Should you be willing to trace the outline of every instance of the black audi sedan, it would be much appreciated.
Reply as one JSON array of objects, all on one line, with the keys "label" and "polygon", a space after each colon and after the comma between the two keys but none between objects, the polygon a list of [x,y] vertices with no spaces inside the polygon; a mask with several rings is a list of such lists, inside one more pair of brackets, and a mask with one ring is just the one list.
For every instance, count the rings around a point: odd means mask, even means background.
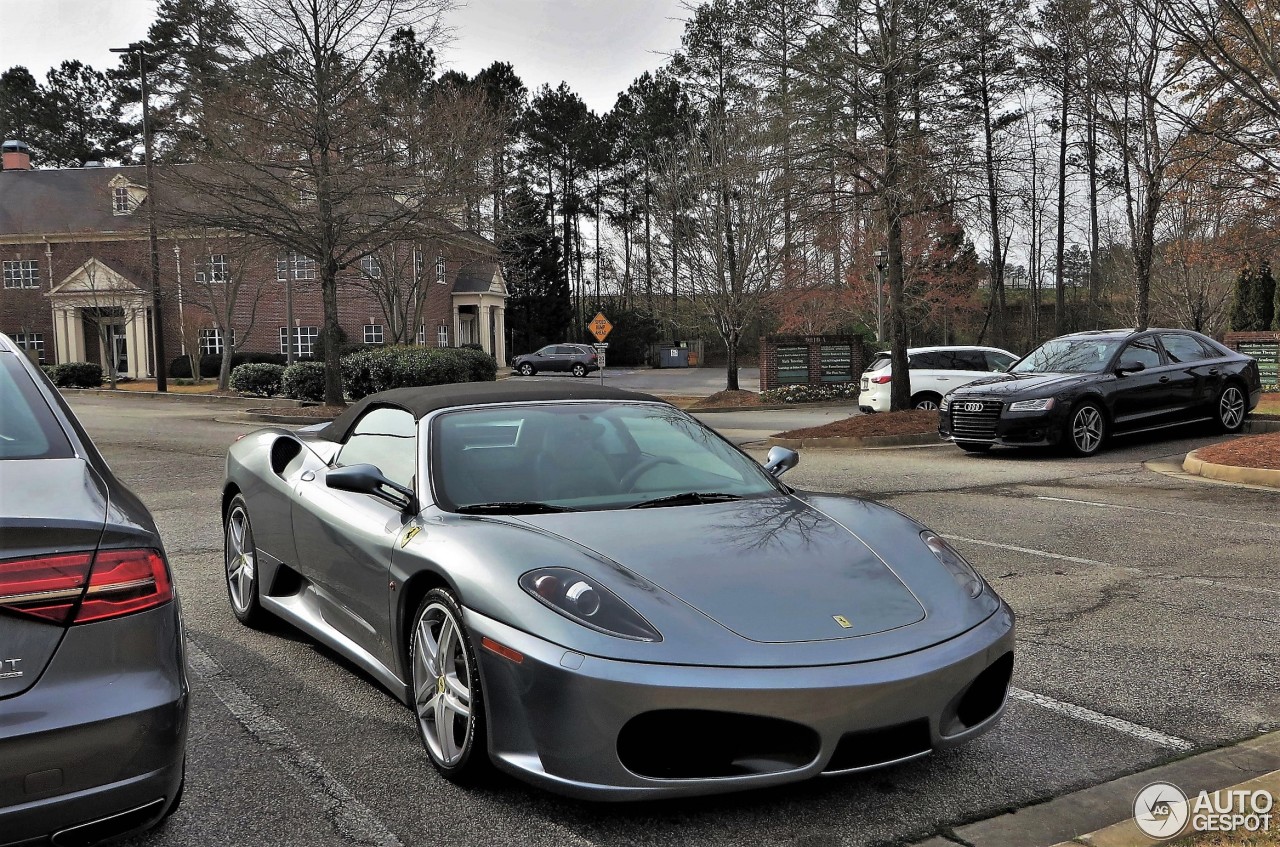
[{"label": "black audi sedan", "polygon": [[0,845],[88,845],[152,827],[177,808],[183,786],[189,698],[180,614],[172,576],[156,526],[143,503],[115,477],[59,393],[12,341],[0,334]]},{"label": "black audi sedan", "polygon": [[1260,401],[1261,383],[1257,362],[1189,329],[1119,330],[1076,333],[1049,340],[1009,367],[1006,373],[973,382],[947,394],[940,404],[940,434],[968,452],[983,452],[996,445],[1017,447],[1061,445],[1076,456],[1094,455],[1113,434],[1142,432],[1201,421],[1213,422],[1222,433],[1239,432],[1246,416]]}]

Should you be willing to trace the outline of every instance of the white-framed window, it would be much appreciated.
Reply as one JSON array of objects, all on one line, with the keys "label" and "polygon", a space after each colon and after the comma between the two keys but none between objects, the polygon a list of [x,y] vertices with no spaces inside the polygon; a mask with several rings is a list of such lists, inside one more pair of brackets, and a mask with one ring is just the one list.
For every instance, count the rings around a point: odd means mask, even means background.
[{"label": "white-framed window", "polygon": [[446,267],[445,258],[441,255],[436,257],[435,272],[436,277],[435,281],[438,283],[446,283]]},{"label": "white-framed window", "polygon": [[380,345],[384,344],[384,329],[382,324],[369,324],[364,326],[364,343],[367,345]]},{"label": "white-framed window", "polygon": [[421,279],[425,268],[425,257],[423,251],[419,248],[415,247],[413,251],[414,273],[415,279]]},{"label": "white-framed window", "polygon": [[3,271],[3,287],[7,289],[32,288],[39,288],[39,276],[37,260],[19,260],[4,261],[2,265]]},{"label": "white-framed window", "polygon": [[[224,351],[224,338],[221,330],[215,327],[200,330],[199,344],[202,355],[221,355]],[[228,334],[230,343],[234,348],[235,340],[235,330],[231,329]]]},{"label": "white-framed window", "polygon": [[210,254],[207,258],[197,263],[195,275],[195,280],[198,284],[213,283],[226,283],[229,279],[229,265],[225,254]]},{"label": "white-framed window", "polygon": [[42,333],[16,333],[10,337],[19,348],[29,353],[35,352],[37,362],[43,364],[45,361],[45,353],[44,338]]},{"label": "white-framed window", "polygon": [[[318,326],[299,326],[294,329],[295,349],[295,355],[302,357],[308,357],[314,355],[315,347],[319,334]],[[288,354],[288,327],[279,327],[280,353]]]},{"label": "white-framed window", "polygon": [[292,252],[287,254],[280,254],[277,258],[277,280],[281,282],[285,281],[291,273],[293,280],[315,280],[317,276],[315,259],[296,253]]},{"label": "white-framed window", "polygon": [[420,326],[415,336],[415,344],[422,346],[426,344],[427,335],[425,329],[425,325],[420,325]]},{"label": "white-framed window", "polygon": [[382,268],[380,263],[375,256],[369,255],[361,258],[359,262],[360,271],[366,278],[373,279],[380,279],[382,276]]},{"label": "white-framed window", "polygon": [[134,208],[134,204],[130,193],[128,187],[122,185],[114,188],[113,193],[113,214],[131,214]]},{"label": "white-framed window", "polygon": [[437,334],[437,347],[449,347],[449,327],[445,324],[438,325]]}]

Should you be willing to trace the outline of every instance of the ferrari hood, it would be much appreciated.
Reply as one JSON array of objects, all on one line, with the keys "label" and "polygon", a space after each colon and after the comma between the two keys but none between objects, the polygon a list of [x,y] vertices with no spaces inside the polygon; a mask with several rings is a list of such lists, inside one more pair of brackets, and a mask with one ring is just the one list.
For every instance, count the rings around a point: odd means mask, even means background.
[{"label": "ferrari hood", "polygon": [[522,516],[521,520],[576,543],[637,573],[743,638],[768,643],[822,641],[863,636],[909,626],[925,619],[925,609],[907,586],[859,537],[800,499],[782,496],[724,503],[609,512],[604,520],[601,513]]}]

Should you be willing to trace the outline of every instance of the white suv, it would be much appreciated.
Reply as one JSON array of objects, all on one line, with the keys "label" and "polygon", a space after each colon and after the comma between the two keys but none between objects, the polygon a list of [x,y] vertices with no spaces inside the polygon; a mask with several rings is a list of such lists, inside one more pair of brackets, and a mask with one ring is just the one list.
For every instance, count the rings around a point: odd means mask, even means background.
[{"label": "white suv", "polygon": [[[911,407],[918,409],[937,409],[942,396],[952,390],[987,375],[1004,371],[1019,358],[1010,352],[997,348],[969,346],[939,346],[908,349],[911,391]],[[890,351],[877,352],[861,379],[861,389],[858,402],[862,412],[888,411],[890,407],[891,360]]]}]

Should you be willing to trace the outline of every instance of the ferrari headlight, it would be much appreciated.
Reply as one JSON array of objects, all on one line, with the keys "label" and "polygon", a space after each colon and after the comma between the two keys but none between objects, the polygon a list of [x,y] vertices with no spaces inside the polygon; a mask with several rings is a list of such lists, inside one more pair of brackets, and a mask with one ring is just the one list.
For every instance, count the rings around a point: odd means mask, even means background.
[{"label": "ferrari headlight", "polygon": [[663,639],[655,628],[628,604],[595,580],[570,568],[549,567],[533,570],[521,576],[519,582],[522,588],[540,602],[575,622],[605,634],[637,641],[657,642]]},{"label": "ferrari headlight", "polygon": [[1054,404],[1054,398],[1042,398],[1030,400],[1017,401],[1010,404],[1009,411],[1014,412],[1047,411],[1053,408]]},{"label": "ferrari headlight", "polygon": [[972,598],[978,597],[982,592],[984,584],[980,576],[954,548],[934,532],[925,529],[920,536],[926,545],[962,588]]}]

